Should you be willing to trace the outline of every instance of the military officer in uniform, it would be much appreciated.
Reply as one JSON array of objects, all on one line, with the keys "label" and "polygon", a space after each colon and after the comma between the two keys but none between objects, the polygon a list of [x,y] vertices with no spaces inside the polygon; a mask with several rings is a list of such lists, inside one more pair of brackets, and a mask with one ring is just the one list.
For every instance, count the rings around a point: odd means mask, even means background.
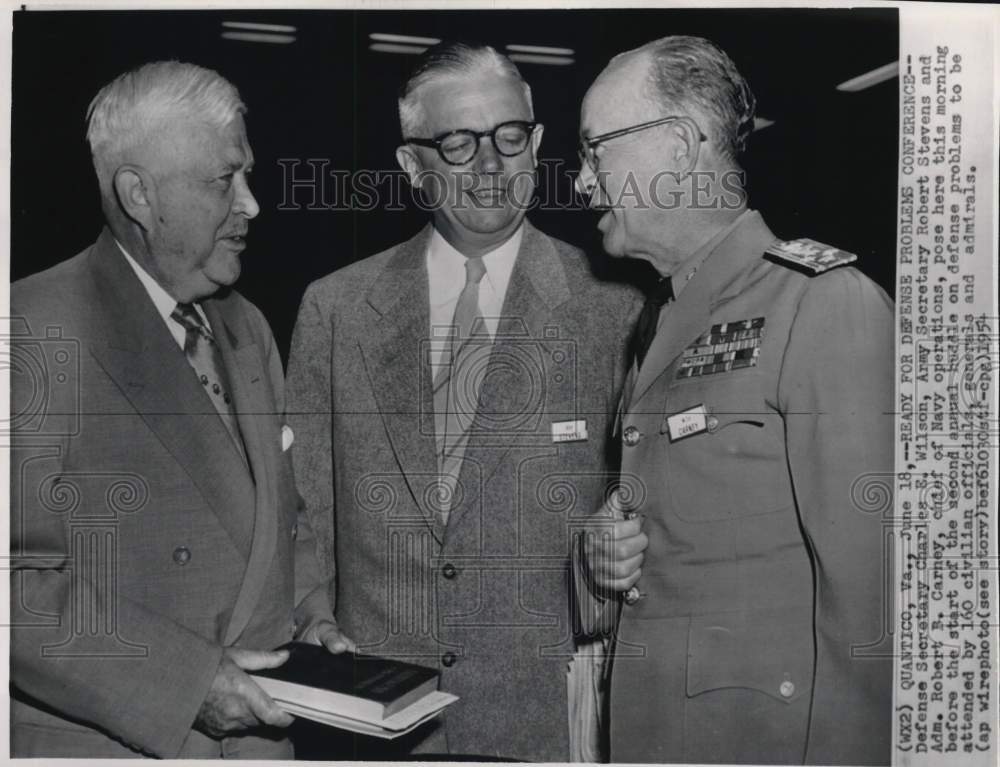
[{"label": "military officer in uniform", "polygon": [[885,560],[880,515],[862,511],[854,501],[860,484],[893,468],[893,310],[886,293],[849,264],[854,256],[811,240],[782,241],[769,231],[760,213],[747,209],[737,160],[752,126],[756,100],[727,54],[700,37],[667,37],[615,58],[591,86],[582,105],[580,186],[603,213],[598,226],[609,254],[648,260],[660,274],[640,317],[631,349],[633,361],[619,413],[623,485],[633,491],[603,507],[614,535],[586,537],[581,548],[578,584],[583,622],[592,630],[609,627],[615,643],[610,675],[610,753],[612,761],[798,764],[889,764],[892,661],[872,649],[881,637]]}]

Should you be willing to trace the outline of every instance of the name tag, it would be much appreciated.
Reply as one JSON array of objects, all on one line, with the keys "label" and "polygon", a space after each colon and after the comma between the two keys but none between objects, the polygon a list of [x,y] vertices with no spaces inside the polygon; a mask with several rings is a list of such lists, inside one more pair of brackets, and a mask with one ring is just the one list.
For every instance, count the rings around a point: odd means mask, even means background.
[{"label": "name tag", "polygon": [[586,420],[576,420],[572,421],[555,422],[551,423],[552,439],[553,443],[580,441],[584,441],[588,439]]},{"label": "name tag", "polygon": [[692,408],[667,417],[668,435],[671,443],[707,431],[707,410],[702,402]]}]

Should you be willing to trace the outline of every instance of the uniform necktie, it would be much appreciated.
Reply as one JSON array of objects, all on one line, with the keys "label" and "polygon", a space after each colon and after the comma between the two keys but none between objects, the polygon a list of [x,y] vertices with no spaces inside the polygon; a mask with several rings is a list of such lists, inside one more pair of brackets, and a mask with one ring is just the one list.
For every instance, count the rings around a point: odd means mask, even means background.
[{"label": "uniform necktie", "polygon": [[484,331],[479,304],[479,284],[487,272],[482,258],[466,258],[466,281],[455,308],[450,337],[449,352],[443,361],[434,384],[435,421],[441,479],[436,510],[442,524],[446,524],[452,501],[456,491],[458,475],[467,435],[478,406],[478,384],[484,371],[480,353],[489,339],[481,337]]},{"label": "uniform necktie", "polygon": [[179,302],[171,314],[171,318],[183,327],[186,332],[184,351],[189,363],[195,372],[206,393],[209,397],[242,456],[246,459],[237,421],[230,397],[221,354],[210,330],[193,305]]},{"label": "uniform necktie", "polygon": [[638,319],[632,340],[632,356],[638,369],[640,368],[655,336],[661,308],[674,299],[671,276],[659,278],[657,283],[647,296],[645,303]]}]

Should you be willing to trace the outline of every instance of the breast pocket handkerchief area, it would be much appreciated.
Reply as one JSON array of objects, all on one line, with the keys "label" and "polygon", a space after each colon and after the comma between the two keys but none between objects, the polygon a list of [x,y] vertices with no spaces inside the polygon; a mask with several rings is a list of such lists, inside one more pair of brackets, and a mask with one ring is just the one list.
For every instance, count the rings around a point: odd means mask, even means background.
[{"label": "breast pocket handkerchief area", "polygon": [[281,427],[281,442],[282,452],[286,452],[292,445],[294,441],[294,431],[286,424]]}]

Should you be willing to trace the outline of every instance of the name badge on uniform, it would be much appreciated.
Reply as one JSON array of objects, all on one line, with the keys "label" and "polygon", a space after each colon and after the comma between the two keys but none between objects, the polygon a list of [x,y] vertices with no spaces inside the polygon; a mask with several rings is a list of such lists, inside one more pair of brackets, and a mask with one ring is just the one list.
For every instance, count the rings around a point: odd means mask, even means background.
[{"label": "name badge on uniform", "polygon": [[551,425],[553,443],[584,441],[588,439],[587,425],[585,420],[575,420],[571,421],[553,422]]},{"label": "name badge on uniform", "polygon": [[673,442],[702,433],[707,431],[707,410],[703,403],[699,404],[686,410],[667,417],[667,425],[669,440]]}]

